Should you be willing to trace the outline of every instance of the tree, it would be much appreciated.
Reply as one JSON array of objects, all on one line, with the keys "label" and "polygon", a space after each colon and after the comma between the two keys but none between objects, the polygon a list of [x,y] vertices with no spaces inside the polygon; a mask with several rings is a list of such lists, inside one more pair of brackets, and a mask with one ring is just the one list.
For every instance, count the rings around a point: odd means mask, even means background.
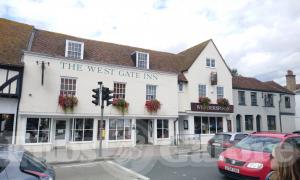
[{"label": "tree", "polygon": [[232,76],[236,77],[237,76],[241,76],[238,74],[238,70],[234,68],[230,70],[232,71],[231,72]]}]

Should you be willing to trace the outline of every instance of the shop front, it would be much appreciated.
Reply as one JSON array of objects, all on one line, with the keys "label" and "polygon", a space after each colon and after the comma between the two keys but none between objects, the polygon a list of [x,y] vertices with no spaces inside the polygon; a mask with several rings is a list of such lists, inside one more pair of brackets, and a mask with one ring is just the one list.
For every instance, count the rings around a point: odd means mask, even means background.
[{"label": "shop front", "polygon": [[211,104],[207,106],[203,106],[198,103],[191,103],[191,111],[188,111],[179,115],[179,133],[177,139],[178,144],[207,144],[208,140],[213,137],[216,133],[227,132],[232,132],[230,115],[233,113],[233,108],[232,104],[227,107],[223,107],[215,104]]}]

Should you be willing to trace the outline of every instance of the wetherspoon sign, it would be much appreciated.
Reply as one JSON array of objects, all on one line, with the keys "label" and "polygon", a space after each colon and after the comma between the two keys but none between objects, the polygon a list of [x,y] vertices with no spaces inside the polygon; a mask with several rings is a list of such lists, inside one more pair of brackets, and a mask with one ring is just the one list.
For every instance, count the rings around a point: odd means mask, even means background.
[{"label": "wetherspoon sign", "polygon": [[206,107],[206,106],[201,105],[198,103],[191,103],[191,109],[192,111],[209,112],[218,112],[233,113],[234,108],[233,105],[230,105],[226,107],[215,104],[211,104]]},{"label": "wetherspoon sign", "polygon": [[97,65],[83,64],[77,63],[65,62],[61,61],[60,64],[61,69],[65,70],[69,70],[81,72],[88,72],[100,74],[104,75],[117,76],[131,78],[137,79],[154,80],[158,80],[158,75],[157,73],[147,72],[137,71],[122,69],[113,68],[105,66]]}]

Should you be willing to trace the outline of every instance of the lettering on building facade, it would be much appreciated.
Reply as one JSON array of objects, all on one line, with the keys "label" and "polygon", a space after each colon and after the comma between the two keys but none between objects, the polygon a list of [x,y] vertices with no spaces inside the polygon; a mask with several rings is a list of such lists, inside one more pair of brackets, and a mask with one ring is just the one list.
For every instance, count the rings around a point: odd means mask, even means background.
[{"label": "lettering on building facade", "polygon": [[137,79],[152,80],[158,80],[158,74],[150,72],[144,72],[128,70],[123,69],[119,69],[96,65],[85,65],[77,63],[64,62],[60,62],[60,68],[64,70],[69,70],[81,72],[88,72],[100,74],[113,76],[117,76],[131,78]]},{"label": "lettering on building facade", "polygon": [[191,103],[191,111],[209,112],[220,112],[233,113],[234,109],[234,106],[232,105],[230,105],[226,107],[215,104],[211,104],[207,106],[200,105],[199,103]]}]

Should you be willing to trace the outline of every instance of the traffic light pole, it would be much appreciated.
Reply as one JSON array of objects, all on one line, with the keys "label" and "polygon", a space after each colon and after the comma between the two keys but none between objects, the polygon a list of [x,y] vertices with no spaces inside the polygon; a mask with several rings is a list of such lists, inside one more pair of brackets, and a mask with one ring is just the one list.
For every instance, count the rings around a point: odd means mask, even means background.
[{"label": "traffic light pole", "polygon": [[99,150],[98,154],[99,152],[98,156],[101,157],[102,157],[102,134],[103,118],[104,106],[104,102],[102,98],[102,82],[98,82],[99,86],[99,95],[101,106],[101,114],[100,123],[100,127],[99,131],[100,135],[99,140],[100,138],[99,145]]}]

